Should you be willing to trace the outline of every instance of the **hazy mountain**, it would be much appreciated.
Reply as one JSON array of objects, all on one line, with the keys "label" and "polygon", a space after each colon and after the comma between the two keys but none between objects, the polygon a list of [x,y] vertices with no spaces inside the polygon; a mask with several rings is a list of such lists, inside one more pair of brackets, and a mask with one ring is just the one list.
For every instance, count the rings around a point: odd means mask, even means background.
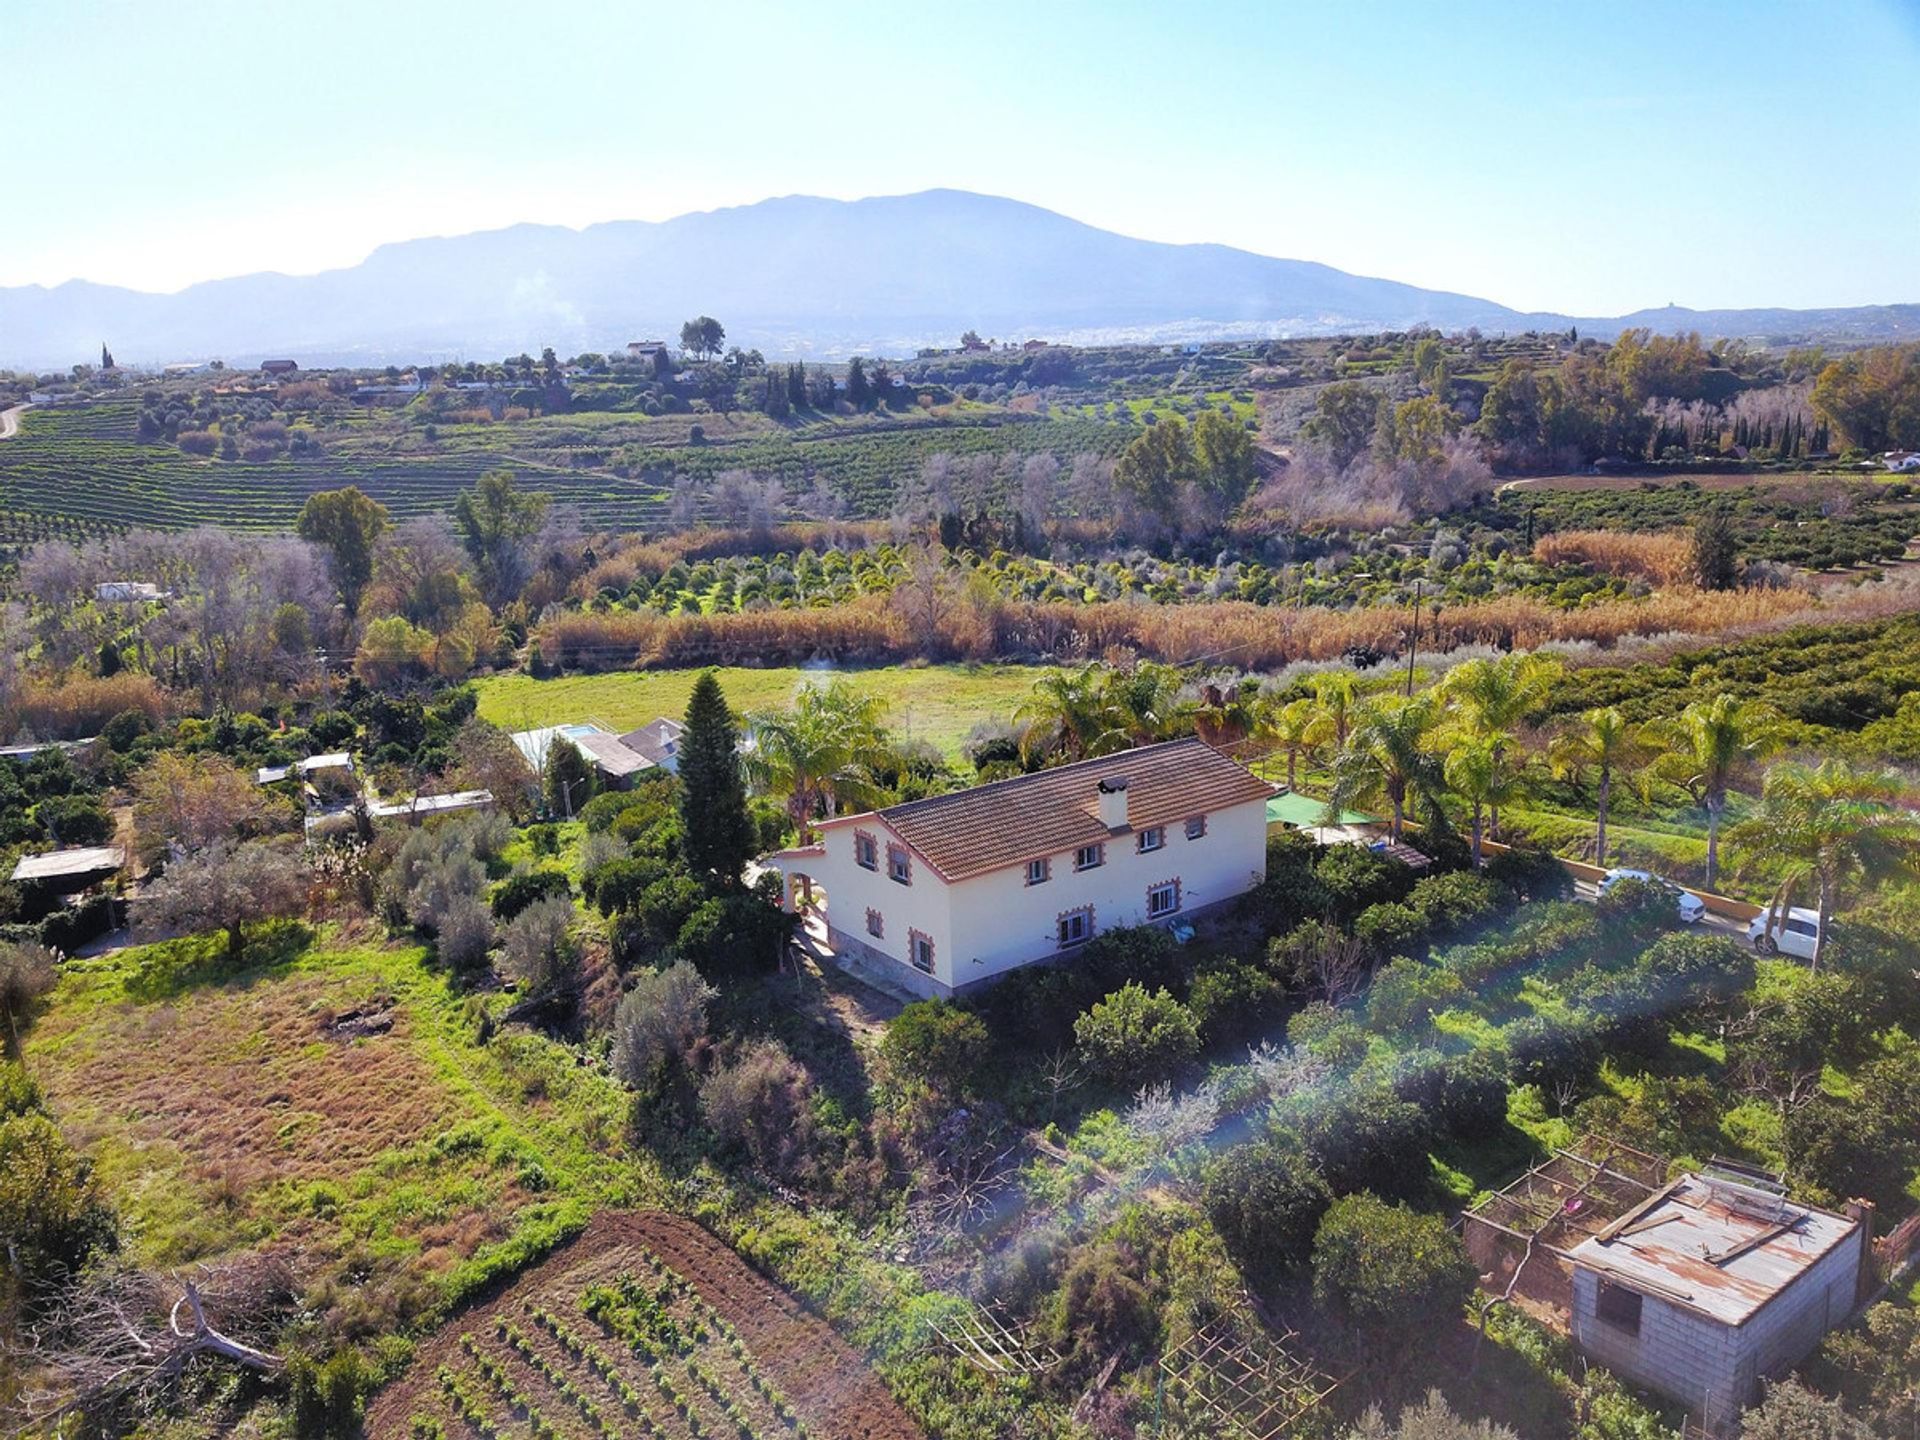
[{"label": "hazy mountain", "polygon": [[[721,317],[732,341],[779,355],[897,354],[952,340],[968,326],[1001,338],[1172,340],[1399,328],[1415,323],[1496,331],[1571,324],[1565,316],[1524,315],[1492,302],[1216,245],[1173,245],[1126,238],[1024,203],[952,190],[848,202],[794,196],[660,222],[611,222],[578,230],[540,225],[383,245],[358,266],[301,277],[261,273],[203,283],[165,296],[81,282],[0,289],[0,364],[60,367],[93,357],[104,339],[124,364],[221,356],[236,364],[283,354],[311,363],[459,356],[485,359],[551,344],[562,353],[608,349],[638,338],[676,338],[680,321],[699,312]],[[1583,331],[1605,334],[1631,322],[1745,335],[1920,333],[1920,306],[1841,311],[1654,311],[1616,321],[1579,319]]]}]

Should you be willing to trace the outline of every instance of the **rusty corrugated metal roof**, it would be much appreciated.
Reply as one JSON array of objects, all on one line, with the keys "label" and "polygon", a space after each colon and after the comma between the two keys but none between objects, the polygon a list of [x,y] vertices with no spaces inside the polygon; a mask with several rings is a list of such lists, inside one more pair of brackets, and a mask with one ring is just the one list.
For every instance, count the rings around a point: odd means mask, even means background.
[{"label": "rusty corrugated metal roof", "polygon": [[1739,1326],[1859,1228],[1859,1220],[1783,1200],[1772,1205],[1755,1191],[1751,1204],[1733,1187],[1688,1175],[1617,1233],[1589,1237],[1570,1251],[1574,1262],[1628,1287],[1677,1302],[1728,1326]]}]

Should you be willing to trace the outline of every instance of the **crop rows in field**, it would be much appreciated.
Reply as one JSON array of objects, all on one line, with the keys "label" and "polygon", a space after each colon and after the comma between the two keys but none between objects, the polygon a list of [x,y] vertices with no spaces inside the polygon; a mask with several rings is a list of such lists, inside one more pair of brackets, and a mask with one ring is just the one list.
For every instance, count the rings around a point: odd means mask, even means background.
[{"label": "crop rows in field", "polygon": [[27,413],[19,436],[0,444],[0,506],[57,513],[104,525],[180,528],[211,522],[238,529],[288,529],[308,495],[320,490],[355,484],[402,516],[444,510],[486,470],[504,465],[523,470],[530,487],[547,489],[560,501],[578,506],[596,524],[635,524],[663,499],[654,489],[592,472],[530,471],[504,456],[465,452],[453,456],[385,459],[353,454],[253,463],[193,459],[162,442],[142,444],[135,439],[135,409],[130,402],[70,410]]},{"label": "crop rows in field", "polygon": [[906,422],[849,433],[834,426],[680,446],[629,446],[617,452],[627,478],[561,450],[522,449],[514,426],[499,426],[488,448],[462,443],[424,454],[382,454],[362,423],[342,432],[322,431],[319,457],[252,462],[190,458],[166,442],[136,440],[137,404],[128,399],[84,407],[27,412],[19,435],[0,445],[0,507],[65,515],[97,526],[179,528],[208,523],[253,530],[289,528],[310,493],[355,484],[402,516],[444,511],[489,468],[514,468],[527,488],[543,489],[599,527],[645,528],[662,520],[676,473],[704,480],[731,469],[780,476],[792,494],[819,489],[839,494],[854,517],[885,514],[898,484],[916,475],[932,454],[1021,456],[1046,451],[1065,463],[1081,451],[1112,454],[1125,442],[1127,428],[1077,420],[947,424]]},{"label": "crop rows in field", "polygon": [[805,1314],[694,1223],[658,1213],[599,1216],[571,1246],[524,1277],[496,1301],[456,1321],[422,1349],[406,1377],[376,1399],[366,1423],[367,1435],[449,1440],[530,1434],[544,1440],[612,1440],[629,1435],[677,1440],[813,1440],[849,1435],[871,1440],[921,1440],[921,1433],[827,1325]]},{"label": "crop rows in field", "polygon": [[832,429],[760,436],[693,447],[626,447],[620,457],[630,473],[664,479],[677,472],[704,479],[732,469],[780,477],[790,493],[820,489],[839,495],[854,519],[886,515],[899,485],[916,477],[930,457],[943,453],[960,458],[983,454],[1020,458],[1046,452],[1067,466],[1077,454],[1115,455],[1139,429],[1087,420],[1002,419],[996,423],[916,424],[851,434]]}]

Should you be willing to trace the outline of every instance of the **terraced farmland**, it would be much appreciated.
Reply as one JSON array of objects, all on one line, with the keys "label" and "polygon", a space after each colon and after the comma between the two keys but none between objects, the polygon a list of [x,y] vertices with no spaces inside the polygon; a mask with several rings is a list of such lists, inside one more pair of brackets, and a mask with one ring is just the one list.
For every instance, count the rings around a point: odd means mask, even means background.
[{"label": "terraced farmland", "polygon": [[255,462],[194,459],[168,444],[137,441],[137,402],[119,399],[85,407],[27,411],[17,436],[0,444],[0,508],[46,512],[98,525],[184,528],[205,522],[253,530],[287,529],[310,493],[355,484],[402,516],[447,510],[455,495],[491,468],[512,468],[526,484],[579,509],[591,525],[643,529],[661,520],[676,475],[707,479],[729,469],[779,476],[793,495],[817,489],[837,494],[853,517],[884,516],[898,487],[936,453],[1025,456],[1046,451],[1066,463],[1078,453],[1116,454],[1131,433],[1128,428],[1080,419],[1020,418],[999,414],[950,422],[909,417],[848,425],[824,422],[770,432],[756,427],[737,435],[711,434],[703,444],[590,445],[595,428],[542,419],[525,425],[458,426],[423,452],[414,433],[386,429],[385,418],[356,415],[322,430],[319,457]]},{"label": "terraced farmland", "polygon": [[19,436],[0,444],[0,507],[51,512],[105,524],[184,528],[203,523],[258,530],[289,528],[308,495],[321,490],[356,484],[401,516],[446,510],[459,490],[471,487],[481,472],[504,465],[519,470],[530,484],[582,509],[594,523],[635,525],[664,501],[658,489],[607,475],[530,466],[523,458],[465,450],[449,456],[378,458],[352,453],[328,453],[317,459],[257,463],[196,460],[165,444],[139,444],[134,436],[138,410],[131,400],[73,409],[26,412]]},{"label": "terraced farmland", "polygon": [[695,1223],[658,1212],[600,1214],[576,1241],[519,1280],[495,1301],[455,1320],[420,1350],[406,1376],[376,1398],[364,1426],[369,1437],[484,1437],[523,1433],[554,1440],[640,1436],[679,1440],[923,1440],[923,1435],[864,1364],[824,1322],[810,1316]]}]

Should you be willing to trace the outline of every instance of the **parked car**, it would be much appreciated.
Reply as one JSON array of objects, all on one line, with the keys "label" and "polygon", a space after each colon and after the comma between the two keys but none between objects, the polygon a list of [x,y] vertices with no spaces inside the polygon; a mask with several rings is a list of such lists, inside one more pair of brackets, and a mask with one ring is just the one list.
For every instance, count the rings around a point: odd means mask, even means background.
[{"label": "parked car", "polygon": [[1674,896],[1679,917],[1683,923],[1695,924],[1705,917],[1706,909],[1703,901],[1674,882],[1643,870],[1628,868],[1615,868],[1609,870],[1598,885],[1599,894],[1604,895],[1624,881],[1639,881],[1663,890]]},{"label": "parked car", "polygon": [[1798,958],[1812,960],[1820,933],[1818,911],[1802,907],[1790,907],[1782,919],[1774,921],[1775,912],[1771,908],[1764,910],[1750,922],[1746,936],[1758,952],[1765,954],[1784,953]]}]

